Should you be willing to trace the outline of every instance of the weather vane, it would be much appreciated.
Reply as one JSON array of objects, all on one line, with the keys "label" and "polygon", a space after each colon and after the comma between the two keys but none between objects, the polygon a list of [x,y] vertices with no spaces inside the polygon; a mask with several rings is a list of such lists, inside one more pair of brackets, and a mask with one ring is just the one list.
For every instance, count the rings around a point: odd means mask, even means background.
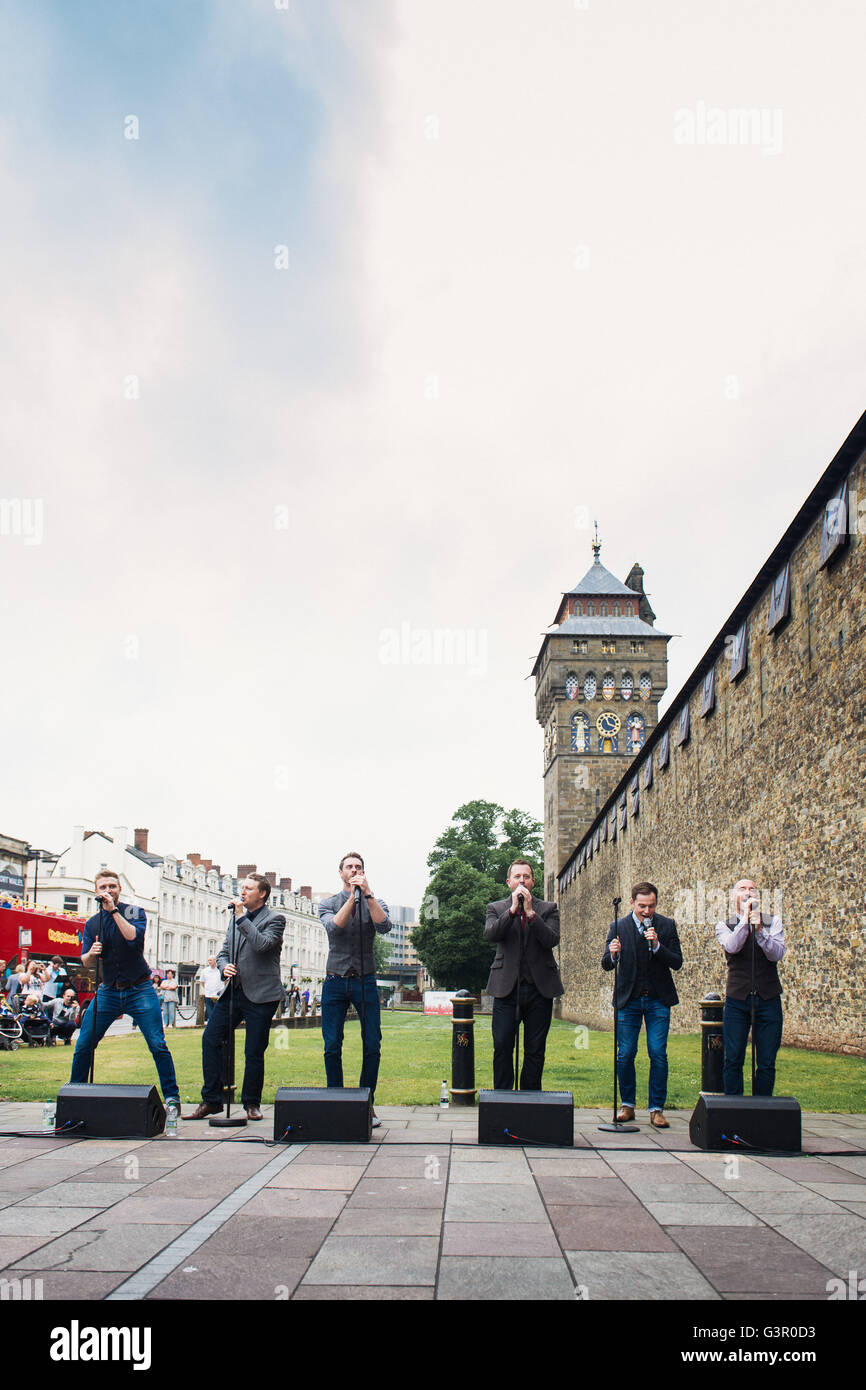
[{"label": "weather vane", "polygon": [[593,538],[592,546],[595,562],[599,562],[601,543],[598,536],[598,525],[597,520],[594,523],[595,529],[594,540]]}]

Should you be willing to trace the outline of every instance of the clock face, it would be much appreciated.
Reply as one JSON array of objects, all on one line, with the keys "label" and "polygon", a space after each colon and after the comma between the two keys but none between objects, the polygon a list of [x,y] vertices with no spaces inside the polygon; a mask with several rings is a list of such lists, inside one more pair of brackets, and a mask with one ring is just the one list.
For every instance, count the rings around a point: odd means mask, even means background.
[{"label": "clock face", "polygon": [[619,732],[621,725],[621,721],[619,717],[615,712],[607,711],[600,714],[597,719],[596,726],[599,733],[604,736],[615,736]]}]

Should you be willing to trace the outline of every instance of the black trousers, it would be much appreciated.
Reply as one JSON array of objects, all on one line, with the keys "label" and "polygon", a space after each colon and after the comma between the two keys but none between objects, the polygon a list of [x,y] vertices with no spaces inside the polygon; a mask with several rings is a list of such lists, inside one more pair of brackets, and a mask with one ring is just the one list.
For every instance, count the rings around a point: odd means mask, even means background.
[{"label": "black trousers", "polygon": [[241,1021],[245,1021],[245,1066],[241,1096],[243,1108],[260,1107],[264,1075],[264,1055],[269,1043],[270,1024],[279,1000],[262,1003],[251,1002],[244,993],[236,977],[234,988],[234,1004],[231,1012],[229,1005],[231,988],[227,987],[218,1000],[202,1035],[202,1056],[203,1076],[202,1101],[217,1107],[223,1105],[223,1047],[231,1028],[232,1034]]},{"label": "black trousers", "polygon": [[[541,1090],[546,1042],[552,1016],[553,1000],[543,997],[532,982],[521,981],[519,1002],[520,1020],[523,1025],[522,1038],[523,1058],[520,1075],[520,1090]],[[513,1090],[517,997],[517,985],[507,997],[494,999],[492,1022],[492,1034],[494,1046],[494,1089]]]}]

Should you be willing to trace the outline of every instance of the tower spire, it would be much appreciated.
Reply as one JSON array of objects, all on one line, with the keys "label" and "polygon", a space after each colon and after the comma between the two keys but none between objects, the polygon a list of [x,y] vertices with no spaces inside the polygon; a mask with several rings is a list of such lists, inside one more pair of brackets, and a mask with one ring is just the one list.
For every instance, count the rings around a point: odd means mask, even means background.
[{"label": "tower spire", "polygon": [[595,563],[600,563],[600,555],[601,543],[598,536],[598,526],[597,519],[594,523],[595,531],[592,547]]}]

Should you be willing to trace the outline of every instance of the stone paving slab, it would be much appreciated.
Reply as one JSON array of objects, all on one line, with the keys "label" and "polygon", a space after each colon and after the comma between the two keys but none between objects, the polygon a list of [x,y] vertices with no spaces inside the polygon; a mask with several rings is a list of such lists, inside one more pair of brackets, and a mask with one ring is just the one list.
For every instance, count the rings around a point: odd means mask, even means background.
[{"label": "stone paving slab", "polygon": [[563,1250],[623,1250],[651,1252],[676,1250],[675,1244],[659,1223],[646,1211],[638,1205],[628,1208],[599,1206],[583,1207],[571,1206],[548,1206],[550,1219]]},{"label": "stone paving slab", "polygon": [[551,1226],[540,1222],[514,1223],[504,1228],[498,1223],[447,1221],[443,1229],[442,1256],[508,1256],[517,1257],[530,1256],[559,1257],[561,1252],[556,1236]]},{"label": "stone paving slab", "polygon": [[759,1226],[761,1223],[758,1217],[742,1208],[738,1210],[730,1203],[674,1202],[646,1202],[646,1209],[661,1226],[690,1225],[734,1226]]},{"label": "stone paving slab", "polygon": [[554,1301],[575,1301],[575,1287],[567,1266],[561,1258],[525,1257],[443,1256],[440,1263],[437,1293],[437,1300]]},{"label": "stone paving slab", "polygon": [[853,1214],[827,1215],[796,1214],[792,1215],[773,1215],[766,1218],[769,1224],[790,1242],[819,1261],[837,1276],[846,1277],[850,1269],[866,1270],[866,1221]]},{"label": "stone paving slab", "polygon": [[21,1199],[20,1204],[21,1208],[31,1206],[70,1207],[106,1207],[119,1203],[130,1194],[138,1190],[143,1186],[142,1182],[105,1183],[73,1181],[62,1183],[43,1189],[35,1194]]},{"label": "stone paving slab", "polygon": [[742,1288],[745,1274],[752,1273],[754,1283],[765,1291],[795,1297],[824,1290],[833,1271],[767,1227],[753,1228],[680,1226],[670,1228],[673,1238],[718,1292]]},{"label": "stone paving slab", "polygon": [[627,1250],[566,1250],[565,1254],[577,1284],[584,1287],[588,1299],[618,1299],[629,1301],[718,1300],[719,1294],[689,1259],[681,1253],[654,1253],[650,1261],[646,1254]]},{"label": "stone paving slab", "polygon": [[439,1247],[439,1237],[379,1235],[351,1236],[331,1235],[326,1240],[310,1266],[304,1282],[308,1284],[347,1284],[358,1285],[393,1284],[435,1284]]},{"label": "stone paving slab", "polygon": [[287,1260],[277,1265],[254,1256],[232,1256],[231,1261],[209,1257],[200,1258],[200,1253],[196,1252],[189,1265],[169,1275],[146,1297],[147,1301],[180,1300],[263,1301],[283,1300],[291,1297],[308,1267],[307,1259]]},{"label": "stone paving slab", "polygon": [[182,1225],[152,1224],[148,1225],[119,1225],[109,1229],[72,1230],[13,1265],[14,1270],[41,1271],[60,1266],[70,1270],[133,1272],[188,1228]]},{"label": "stone paving slab", "polygon": [[432,1286],[385,1286],[314,1285],[302,1284],[295,1291],[292,1301],[433,1301],[435,1297],[435,1290]]}]

